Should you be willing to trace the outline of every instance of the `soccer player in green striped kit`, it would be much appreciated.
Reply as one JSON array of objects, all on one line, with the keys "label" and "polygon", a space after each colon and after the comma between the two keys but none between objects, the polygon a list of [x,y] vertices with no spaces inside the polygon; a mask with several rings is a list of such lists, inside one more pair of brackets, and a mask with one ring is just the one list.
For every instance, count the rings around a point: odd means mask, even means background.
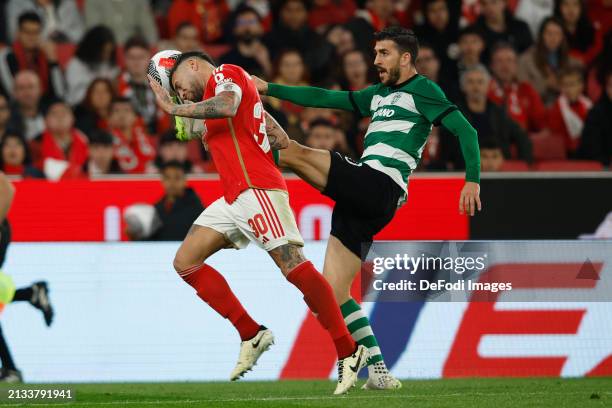
[{"label": "soccer player in green striped kit", "polygon": [[[471,215],[481,208],[479,193],[480,159],[477,134],[475,130],[435,83],[416,72],[414,63],[418,54],[418,40],[411,30],[392,26],[375,34],[375,66],[379,73],[380,83],[358,91],[335,91],[311,87],[295,87],[269,83],[253,76],[259,92],[303,106],[349,110],[372,119],[364,139],[364,151],[358,163],[337,153],[305,147],[292,140],[288,149],[280,150],[279,165],[291,168],[295,173],[336,202],[332,217],[332,227],[326,253],[323,273],[332,286],[349,330],[357,342],[368,347],[370,354],[368,365],[369,378],[363,389],[392,389],[401,387],[401,383],[389,373],[368,319],[350,293],[351,284],[361,265],[362,243],[368,250],[374,235],[390,222],[396,210],[407,198],[408,177],[417,166],[427,139],[433,125],[442,125],[458,137],[466,165],[466,181],[460,195],[459,212]],[[275,136],[284,132],[275,122],[267,123],[268,135]]]}]

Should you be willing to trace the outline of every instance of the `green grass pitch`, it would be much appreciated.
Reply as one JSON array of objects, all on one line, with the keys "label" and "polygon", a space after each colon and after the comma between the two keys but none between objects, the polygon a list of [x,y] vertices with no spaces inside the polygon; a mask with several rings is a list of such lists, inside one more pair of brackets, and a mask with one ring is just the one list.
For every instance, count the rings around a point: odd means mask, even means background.
[{"label": "green grass pitch", "polygon": [[0,385],[3,397],[0,406],[13,407],[17,406],[80,407],[234,407],[346,407],[354,408],[439,407],[467,408],[478,407],[507,407],[612,407],[612,378],[567,379],[539,378],[523,379],[459,379],[416,381],[404,381],[402,389],[394,391],[366,391],[356,388],[348,395],[339,397],[331,395],[335,385],[332,381],[300,381],[216,383],[185,383],[73,384],[67,385],[76,391],[76,401],[68,403],[30,402],[6,403],[7,388],[61,388],[61,385]]}]

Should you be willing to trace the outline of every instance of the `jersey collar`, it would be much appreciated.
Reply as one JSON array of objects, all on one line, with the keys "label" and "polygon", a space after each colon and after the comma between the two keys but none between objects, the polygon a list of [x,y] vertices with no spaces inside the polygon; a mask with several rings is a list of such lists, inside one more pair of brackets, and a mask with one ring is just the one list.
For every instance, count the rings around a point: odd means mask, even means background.
[{"label": "jersey collar", "polygon": [[394,89],[398,89],[405,86],[406,85],[417,78],[418,77],[422,76],[421,75],[417,73],[405,81],[401,82],[401,83],[389,86],[389,88]]}]

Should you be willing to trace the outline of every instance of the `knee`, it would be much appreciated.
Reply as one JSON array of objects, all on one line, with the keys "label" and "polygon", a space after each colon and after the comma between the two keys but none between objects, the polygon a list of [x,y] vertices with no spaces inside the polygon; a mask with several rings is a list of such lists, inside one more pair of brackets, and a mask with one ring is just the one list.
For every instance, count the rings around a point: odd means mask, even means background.
[{"label": "knee", "polygon": [[173,266],[176,272],[180,275],[184,272],[188,270],[193,268],[198,267],[204,262],[204,259],[195,259],[186,255],[179,250],[176,254],[173,261]]}]

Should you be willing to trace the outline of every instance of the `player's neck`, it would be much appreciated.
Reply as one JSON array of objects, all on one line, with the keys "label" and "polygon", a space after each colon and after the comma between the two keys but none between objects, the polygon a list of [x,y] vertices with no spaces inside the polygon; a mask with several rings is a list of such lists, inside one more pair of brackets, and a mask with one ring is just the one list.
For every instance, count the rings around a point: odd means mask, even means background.
[{"label": "player's neck", "polygon": [[401,73],[399,78],[398,81],[392,86],[396,86],[396,87],[405,83],[411,79],[418,74],[415,68],[411,67],[410,69],[406,71]]}]

